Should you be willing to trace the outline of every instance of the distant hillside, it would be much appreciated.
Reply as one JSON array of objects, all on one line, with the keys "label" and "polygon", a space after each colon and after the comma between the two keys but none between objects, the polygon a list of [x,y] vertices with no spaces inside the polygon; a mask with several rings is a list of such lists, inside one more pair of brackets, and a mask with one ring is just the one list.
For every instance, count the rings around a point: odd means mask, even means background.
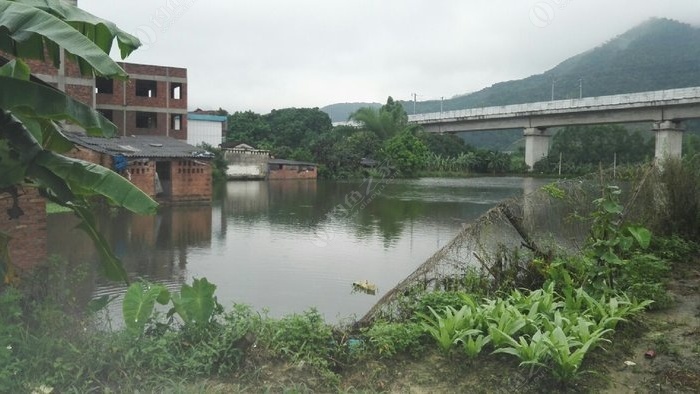
[{"label": "distant hillside", "polygon": [[[700,28],[668,19],[651,19],[600,46],[570,58],[548,71],[519,80],[501,82],[477,92],[443,101],[444,110],[502,105],[551,100],[551,82],[555,80],[554,99],[579,98],[579,80],[583,80],[583,96],[596,96],[687,87],[700,85]],[[439,101],[417,102],[417,112],[438,112],[440,107]],[[413,102],[403,102],[406,109],[413,108]]]},{"label": "distant hillside", "polygon": [[331,119],[332,122],[343,122],[347,121],[349,116],[360,108],[364,107],[368,107],[379,108],[383,104],[375,103],[339,103],[335,104],[332,104],[319,109],[327,113]]},{"label": "distant hillside", "polygon": [[[552,81],[555,81],[554,99],[579,98],[579,80],[583,81],[583,97],[700,86],[700,29],[677,21],[656,18],[651,19],[595,48],[570,58],[548,71],[519,80],[501,82],[476,92],[448,99],[443,102],[443,110],[450,110],[551,100]],[[462,133],[466,142],[476,146],[504,149],[521,136],[520,131],[509,131],[490,138],[494,133]],[[416,113],[439,112],[441,101],[425,101],[416,103]],[[401,102],[408,112],[413,112],[413,101]]]}]

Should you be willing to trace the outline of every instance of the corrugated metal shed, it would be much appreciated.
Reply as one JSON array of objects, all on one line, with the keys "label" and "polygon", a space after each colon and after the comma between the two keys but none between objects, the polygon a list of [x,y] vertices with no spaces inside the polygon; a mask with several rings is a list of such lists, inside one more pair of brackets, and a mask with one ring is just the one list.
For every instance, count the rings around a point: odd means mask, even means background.
[{"label": "corrugated metal shed", "polygon": [[168,158],[177,159],[186,158],[209,159],[213,159],[213,154],[203,149],[188,144],[180,140],[168,137],[156,136],[133,136],[109,138],[93,137],[78,133],[65,133],[68,139],[76,144],[95,151],[113,156],[116,155],[122,155],[128,158]]},{"label": "corrugated metal shed", "polygon": [[187,116],[188,120],[210,121],[211,122],[220,122],[222,123],[227,121],[227,117],[225,116],[205,114],[201,114],[193,113],[189,112]]}]

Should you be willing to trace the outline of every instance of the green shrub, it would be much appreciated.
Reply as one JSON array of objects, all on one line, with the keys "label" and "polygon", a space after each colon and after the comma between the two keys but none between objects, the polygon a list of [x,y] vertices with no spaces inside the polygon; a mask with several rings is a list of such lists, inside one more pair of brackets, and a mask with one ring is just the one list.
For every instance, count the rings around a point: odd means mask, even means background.
[{"label": "green shrub", "polygon": [[363,335],[370,344],[370,349],[381,357],[392,357],[400,353],[408,353],[413,356],[417,356],[424,350],[423,340],[424,332],[422,326],[417,323],[392,323],[379,321],[363,331]]},{"label": "green shrub", "polygon": [[270,349],[282,355],[286,355],[294,360],[310,357],[326,357],[331,351],[335,344],[331,327],[326,324],[323,317],[314,307],[300,314],[293,314],[278,320],[267,319],[263,324],[260,340]]}]

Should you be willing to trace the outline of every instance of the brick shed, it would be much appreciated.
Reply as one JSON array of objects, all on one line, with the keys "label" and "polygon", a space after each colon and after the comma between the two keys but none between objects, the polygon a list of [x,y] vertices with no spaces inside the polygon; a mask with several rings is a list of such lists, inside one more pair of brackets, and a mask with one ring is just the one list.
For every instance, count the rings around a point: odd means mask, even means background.
[{"label": "brick shed", "polygon": [[313,163],[280,159],[270,159],[268,162],[269,173],[268,171],[268,179],[272,180],[283,179],[317,179],[317,165]]},{"label": "brick shed", "polygon": [[174,138],[159,136],[132,136],[113,138],[90,137],[79,133],[66,133],[67,137],[75,144],[75,148],[70,152],[69,156],[96,163],[109,168],[119,173],[150,196],[163,203],[202,202],[212,201],[212,161],[213,157],[211,153]]}]

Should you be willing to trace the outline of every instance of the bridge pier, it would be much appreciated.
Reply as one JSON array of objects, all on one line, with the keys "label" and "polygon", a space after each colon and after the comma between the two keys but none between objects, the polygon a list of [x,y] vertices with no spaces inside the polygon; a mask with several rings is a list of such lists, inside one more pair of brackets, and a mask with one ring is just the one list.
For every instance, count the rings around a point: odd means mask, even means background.
[{"label": "bridge pier", "polygon": [[531,172],[535,163],[548,155],[549,151],[550,136],[547,132],[547,128],[525,128],[523,134],[525,138],[525,163],[529,168]]},{"label": "bridge pier", "polygon": [[656,137],[655,144],[655,159],[658,161],[668,158],[680,158],[682,154],[682,141],[684,129],[680,122],[669,121],[655,122],[653,128]]}]

